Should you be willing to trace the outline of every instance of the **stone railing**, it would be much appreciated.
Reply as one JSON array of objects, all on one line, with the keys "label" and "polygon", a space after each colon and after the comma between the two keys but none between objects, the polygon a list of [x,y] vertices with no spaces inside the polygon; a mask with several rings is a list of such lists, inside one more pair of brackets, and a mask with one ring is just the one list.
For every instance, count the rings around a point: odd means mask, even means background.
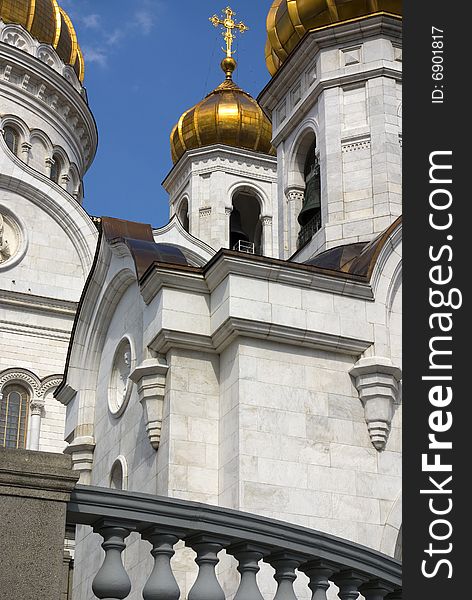
[{"label": "stone railing", "polygon": [[308,223],[301,228],[298,236],[297,245],[297,249],[300,249],[304,247],[320,229],[322,224],[321,221],[321,212],[318,212]]},{"label": "stone railing", "polygon": [[179,600],[180,591],[173,573],[170,560],[174,553],[174,545],[180,540],[195,551],[198,575],[188,594],[188,600],[225,600],[225,595],[216,575],[215,568],[219,561],[218,555],[223,549],[237,560],[241,580],[234,600],[263,600],[256,578],[261,560],[273,566],[277,589],[274,600],[297,600],[293,586],[299,571],[308,575],[312,600],[326,600],[331,581],[339,588],[338,597],[342,600],[355,600],[361,595],[367,600],[396,600],[402,598],[401,565],[398,561],[365,547],[316,531],[255,515],[223,508],[169,498],[78,485],[72,493],[67,515],[68,524],[90,525],[103,539],[104,561],[93,581],[93,592],[98,599],[120,600],[128,597],[131,591],[131,583],[123,564],[121,554],[126,546],[126,539],[133,531],[152,544],[151,554],[154,558],[154,567],[147,581],[142,583],[142,597],[146,600]]}]

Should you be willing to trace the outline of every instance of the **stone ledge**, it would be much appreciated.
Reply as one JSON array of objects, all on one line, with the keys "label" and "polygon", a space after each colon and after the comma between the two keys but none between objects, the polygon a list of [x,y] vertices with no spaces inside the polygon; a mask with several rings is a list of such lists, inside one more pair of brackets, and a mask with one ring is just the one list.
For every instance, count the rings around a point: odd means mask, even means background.
[{"label": "stone ledge", "polygon": [[16,496],[34,498],[52,501],[67,502],[71,492],[74,488],[78,480],[78,473],[73,472],[71,457],[62,454],[58,454],[25,450],[17,450],[0,448],[0,496]]}]

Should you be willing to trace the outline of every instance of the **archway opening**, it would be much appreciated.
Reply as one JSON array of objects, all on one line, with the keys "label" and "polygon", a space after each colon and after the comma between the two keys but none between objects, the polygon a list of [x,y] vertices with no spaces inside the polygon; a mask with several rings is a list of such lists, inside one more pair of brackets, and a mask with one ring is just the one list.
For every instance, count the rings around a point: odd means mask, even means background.
[{"label": "archway opening", "polygon": [[253,254],[262,254],[262,235],[261,212],[260,204],[256,194],[249,191],[237,191],[233,198],[230,222],[230,248],[242,252]]},{"label": "archway opening", "polygon": [[[303,204],[298,217],[300,228],[297,245],[299,249],[307,244],[321,227],[321,189],[320,166],[316,151],[316,139],[313,139],[304,157],[303,170],[304,192]],[[300,159],[304,156],[302,152]]]},{"label": "archway opening", "polygon": [[178,213],[178,217],[185,231],[189,232],[189,209],[188,200],[184,199],[181,203],[179,207]]},{"label": "archway opening", "polygon": [[60,179],[63,169],[63,162],[61,158],[58,154],[53,154],[53,161],[51,167],[51,174],[50,176],[51,180],[58,184],[60,183]]}]

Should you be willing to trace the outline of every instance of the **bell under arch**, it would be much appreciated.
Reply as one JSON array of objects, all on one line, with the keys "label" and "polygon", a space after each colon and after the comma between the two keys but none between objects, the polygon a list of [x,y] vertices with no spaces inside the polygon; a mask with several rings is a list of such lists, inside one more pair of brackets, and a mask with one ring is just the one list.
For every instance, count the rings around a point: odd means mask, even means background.
[{"label": "bell under arch", "polygon": [[232,200],[232,209],[230,217],[230,249],[236,250],[253,254],[262,254],[262,243],[261,203],[256,191],[249,188],[240,188],[233,193]]}]

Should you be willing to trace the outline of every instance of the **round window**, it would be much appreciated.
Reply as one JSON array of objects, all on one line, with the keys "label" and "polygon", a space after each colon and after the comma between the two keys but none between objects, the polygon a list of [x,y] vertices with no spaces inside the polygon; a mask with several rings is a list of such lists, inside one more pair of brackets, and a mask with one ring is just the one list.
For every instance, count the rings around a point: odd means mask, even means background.
[{"label": "round window", "polygon": [[120,343],[115,352],[110,379],[109,392],[109,408],[111,413],[117,417],[121,415],[125,409],[131,393],[132,382],[129,378],[132,368],[133,361],[131,344],[128,338],[124,338]]}]

